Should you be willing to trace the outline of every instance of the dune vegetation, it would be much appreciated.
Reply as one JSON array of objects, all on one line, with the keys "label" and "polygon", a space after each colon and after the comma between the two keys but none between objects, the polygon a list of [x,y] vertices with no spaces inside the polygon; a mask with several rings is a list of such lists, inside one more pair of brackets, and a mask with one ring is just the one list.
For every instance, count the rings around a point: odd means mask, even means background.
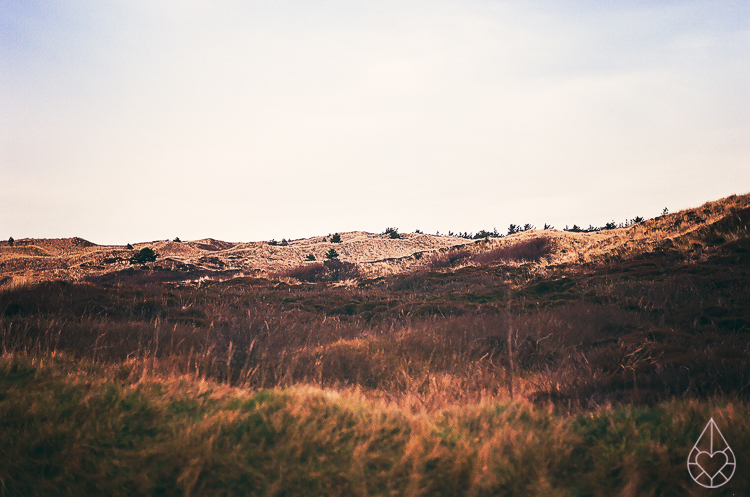
[{"label": "dune vegetation", "polygon": [[[95,271],[75,279],[7,277],[0,289],[0,495],[705,495],[686,472],[687,455],[711,417],[721,429],[741,466],[750,456],[750,208],[745,195],[626,226],[588,232],[529,230],[502,238],[447,244],[409,256],[410,265],[378,275],[355,259],[307,261],[301,247],[297,264],[279,264],[254,276],[209,272],[196,279],[178,278],[157,259],[112,272]],[[730,481],[711,495],[737,495],[750,486],[745,471],[737,470]],[[30,258],[29,245],[1,246],[4,260],[17,248]],[[336,252],[352,254],[346,234]],[[383,243],[400,243],[403,239],[382,235]]]}]

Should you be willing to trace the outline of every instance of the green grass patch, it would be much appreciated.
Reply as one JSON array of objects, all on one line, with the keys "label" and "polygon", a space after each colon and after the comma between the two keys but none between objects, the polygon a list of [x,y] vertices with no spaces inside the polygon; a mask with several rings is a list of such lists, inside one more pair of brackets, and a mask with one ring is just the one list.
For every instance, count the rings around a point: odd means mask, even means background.
[{"label": "green grass patch", "polygon": [[[733,450],[740,466],[750,458],[750,418],[746,403],[718,399],[703,401],[672,401],[648,407],[604,407],[590,411],[569,412],[524,402],[493,401],[451,406],[432,411],[416,411],[367,397],[355,390],[334,391],[302,386],[279,389],[251,391],[188,377],[159,378],[144,374],[137,366],[91,366],[62,357],[43,359],[5,355],[0,363],[0,495],[571,495],[691,495],[699,489],[687,475],[686,457],[709,418],[713,417]],[[739,467],[731,481],[711,495],[741,494],[750,484],[750,474]]]}]

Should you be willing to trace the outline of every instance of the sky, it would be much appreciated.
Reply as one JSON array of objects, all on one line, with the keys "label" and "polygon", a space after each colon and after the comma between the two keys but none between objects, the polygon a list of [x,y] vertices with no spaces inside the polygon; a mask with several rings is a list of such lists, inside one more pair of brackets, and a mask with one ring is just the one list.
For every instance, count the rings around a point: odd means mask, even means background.
[{"label": "sky", "polygon": [[509,224],[598,226],[639,216],[652,217],[750,190],[750,2],[738,1],[401,1],[153,1],[1,0],[0,5],[0,239],[81,237],[100,244],[121,244],[174,238],[243,241],[292,239],[355,230],[382,232],[389,226],[408,232],[506,230]]}]

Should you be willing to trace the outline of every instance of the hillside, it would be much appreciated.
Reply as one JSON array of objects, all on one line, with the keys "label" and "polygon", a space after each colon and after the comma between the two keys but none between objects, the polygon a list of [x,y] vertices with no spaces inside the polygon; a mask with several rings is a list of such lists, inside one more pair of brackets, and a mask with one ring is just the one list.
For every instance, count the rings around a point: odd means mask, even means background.
[{"label": "hillside", "polygon": [[[342,234],[342,243],[332,244],[321,237],[291,242],[288,246],[210,240],[137,244],[134,249],[98,246],[80,239],[22,240],[1,246],[0,331],[0,441],[0,489],[10,495],[188,495],[701,495],[687,473],[686,458],[710,417],[719,424],[738,461],[750,459],[750,204],[744,194],[622,228],[596,232],[532,231],[480,241],[408,233],[401,241],[363,232]],[[337,267],[301,261],[308,252],[319,256],[333,247],[362,273],[336,273]],[[750,473],[739,471],[715,495],[744,495]],[[133,251],[148,245],[161,254],[155,263],[130,265]],[[306,278],[300,267],[331,271],[321,278]]]},{"label": "hillside", "polygon": [[289,241],[288,246],[266,242],[232,243],[209,239],[182,242],[160,241],[132,244],[135,250],[151,246],[159,255],[157,262],[142,267],[130,265],[129,260],[135,251],[122,246],[100,246],[79,238],[61,239],[19,239],[10,247],[6,241],[0,242],[0,276],[6,284],[13,280],[36,281],[59,279],[74,281],[89,278],[143,270],[160,273],[160,281],[187,281],[201,278],[218,280],[246,276],[265,276],[305,264],[305,257],[310,254],[323,261],[327,251],[333,248],[339,253],[341,260],[357,264],[365,276],[374,277],[403,273],[428,266],[433,258],[462,246],[473,255],[541,237],[551,240],[551,251],[539,262],[541,267],[593,263],[619,258],[630,258],[641,254],[667,249],[688,255],[717,237],[730,241],[747,235],[750,193],[709,202],[701,206],[649,220],[623,228],[584,233],[555,230],[534,230],[486,240],[471,240],[455,237],[410,233],[402,234],[400,239],[390,239],[388,235],[357,232],[341,233],[341,243],[331,243],[329,235]]}]

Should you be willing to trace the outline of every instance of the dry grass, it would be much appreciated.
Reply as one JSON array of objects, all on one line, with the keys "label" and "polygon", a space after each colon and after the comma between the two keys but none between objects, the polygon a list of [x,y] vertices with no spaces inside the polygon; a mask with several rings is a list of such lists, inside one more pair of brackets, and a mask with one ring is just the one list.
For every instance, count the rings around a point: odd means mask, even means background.
[{"label": "dry grass", "polygon": [[[157,376],[144,372],[144,363],[137,361],[114,366],[81,363],[60,355],[32,357],[6,355],[0,359],[0,417],[4,423],[0,435],[0,492],[4,495],[377,495],[531,495],[699,495],[686,474],[685,459],[707,420],[713,416],[741,462],[750,456],[748,409],[745,403],[721,401],[664,403],[651,408],[603,407],[590,412],[562,411],[499,399],[449,405],[437,410],[424,409],[418,400],[406,395],[396,402],[366,397],[357,389],[324,390],[299,384],[285,389],[249,391],[191,376]],[[738,471],[728,485],[712,495],[731,495],[750,485],[747,472]]]},{"label": "dry grass", "polygon": [[[699,207],[663,216],[624,228],[588,233],[574,233],[555,230],[533,230],[498,239],[468,240],[461,238],[420,234],[401,234],[401,239],[391,239],[388,235],[359,232],[341,233],[342,243],[331,244],[330,238],[322,236],[290,241],[287,246],[271,245],[266,242],[232,243],[209,239],[182,242],[160,241],[133,244],[135,250],[150,246],[161,256],[155,264],[148,264],[149,268],[171,273],[164,280],[195,280],[208,277],[219,280],[237,276],[264,276],[270,273],[281,273],[298,266],[309,253],[322,261],[330,248],[336,248],[342,260],[357,264],[365,276],[378,277],[404,273],[427,267],[430,261],[445,258],[446,251],[463,247],[474,255],[542,237],[551,241],[554,250],[540,262],[545,265],[597,263],[615,258],[630,258],[668,245],[687,252],[695,244],[704,244],[706,234],[716,231],[716,224],[730,226],[732,218],[740,218],[731,229],[723,229],[727,241],[747,236],[747,211],[750,207],[750,194],[709,202]],[[133,253],[122,246],[99,246],[78,238],[65,239],[18,239],[12,248],[4,241],[0,242],[0,272],[7,276],[24,276],[35,281],[55,279],[77,280],[116,273],[131,269],[128,260]]]},{"label": "dry grass", "polygon": [[[278,261],[278,274],[213,281],[219,273],[228,278],[243,261],[237,245],[209,240],[182,243],[160,242],[156,252],[174,251],[156,267],[93,274],[89,282],[37,281],[38,274],[3,273],[0,296],[0,495],[98,494],[287,495],[689,495],[694,489],[684,470],[685,456],[710,415],[718,420],[739,458],[748,456],[747,400],[750,395],[750,284],[750,212],[745,195],[607,233],[526,233],[454,247],[448,243],[425,253],[377,263],[417,269],[379,278],[370,273],[342,282],[328,272],[322,280],[303,284],[305,271]],[[80,262],[77,271],[101,248],[78,241],[25,246],[24,258]],[[385,235],[343,234],[337,252],[351,255],[373,243],[402,243]],[[726,494],[746,488],[746,477],[737,473]],[[21,256],[6,257],[9,248],[2,247],[2,264],[20,264]],[[259,247],[261,253],[305,245],[299,240],[285,247]],[[430,243],[430,237],[405,236],[414,243]],[[326,250],[330,243],[310,239]],[[197,263],[184,261],[200,253]]]}]

